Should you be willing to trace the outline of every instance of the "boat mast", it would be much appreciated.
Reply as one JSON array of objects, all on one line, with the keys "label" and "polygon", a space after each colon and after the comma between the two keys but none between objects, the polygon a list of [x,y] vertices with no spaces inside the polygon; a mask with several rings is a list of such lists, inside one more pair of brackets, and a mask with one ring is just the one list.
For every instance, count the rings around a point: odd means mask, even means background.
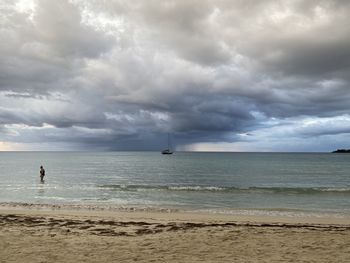
[{"label": "boat mast", "polygon": [[168,132],[168,149],[170,152],[171,148],[170,139],[170,135]]}]

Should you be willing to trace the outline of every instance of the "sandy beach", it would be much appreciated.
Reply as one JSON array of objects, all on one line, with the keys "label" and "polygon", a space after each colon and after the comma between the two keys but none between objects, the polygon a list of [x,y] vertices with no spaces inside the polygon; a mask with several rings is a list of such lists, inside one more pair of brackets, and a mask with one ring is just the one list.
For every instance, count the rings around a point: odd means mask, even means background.
[{"label": "sandy beach", "polygon": [[44,209],[16,207],[0,207],[0,262],[350,262],[350,223],[349,218],[289,218],[198,214],[174,212],[119,212],[53,209]]}]

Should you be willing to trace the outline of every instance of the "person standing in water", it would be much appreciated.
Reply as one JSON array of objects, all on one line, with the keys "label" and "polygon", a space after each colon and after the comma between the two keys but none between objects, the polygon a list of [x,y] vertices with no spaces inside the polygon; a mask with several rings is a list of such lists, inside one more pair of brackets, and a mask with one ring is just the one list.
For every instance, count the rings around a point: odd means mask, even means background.
[{"label": "person standing in water", "polygon": [[44,179],[43,181],[45,174],[45,168],[44,170],[43,166],[40,166],[40,176],[41,182],[44,182]]}]

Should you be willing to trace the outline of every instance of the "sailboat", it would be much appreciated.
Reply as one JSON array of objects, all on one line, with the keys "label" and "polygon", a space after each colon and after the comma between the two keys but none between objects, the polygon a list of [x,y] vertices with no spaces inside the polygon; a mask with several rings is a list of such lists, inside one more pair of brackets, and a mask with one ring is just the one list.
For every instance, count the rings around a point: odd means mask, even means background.
[{"label": "sailboat", "polygon": [[173,154],[173,151],[171,149],[170,136],[168,133],[168,148],[162,151],[161,153],[164,154],[169,154],[167,155],[172,154]]}]

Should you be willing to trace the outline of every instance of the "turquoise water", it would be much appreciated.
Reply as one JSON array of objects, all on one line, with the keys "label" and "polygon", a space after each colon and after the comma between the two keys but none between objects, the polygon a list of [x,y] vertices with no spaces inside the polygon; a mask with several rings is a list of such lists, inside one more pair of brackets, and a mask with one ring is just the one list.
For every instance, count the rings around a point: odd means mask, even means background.
[{"label": "turquoise water", "polygon": [[[157,152],[0,152],[0,202],[18,202],[42,204],[66,204],[109,205],[124,207],[140,207],[173,208],[185,210],[229,213],[236,210],[253,211],[292,211],[300,212],[350,214],[350,154],[280,153],[194,153],[178,152],[173,155],[165,156]],[[46,169],[45,183],[40,183],[39,171],[40,164]]]}]

